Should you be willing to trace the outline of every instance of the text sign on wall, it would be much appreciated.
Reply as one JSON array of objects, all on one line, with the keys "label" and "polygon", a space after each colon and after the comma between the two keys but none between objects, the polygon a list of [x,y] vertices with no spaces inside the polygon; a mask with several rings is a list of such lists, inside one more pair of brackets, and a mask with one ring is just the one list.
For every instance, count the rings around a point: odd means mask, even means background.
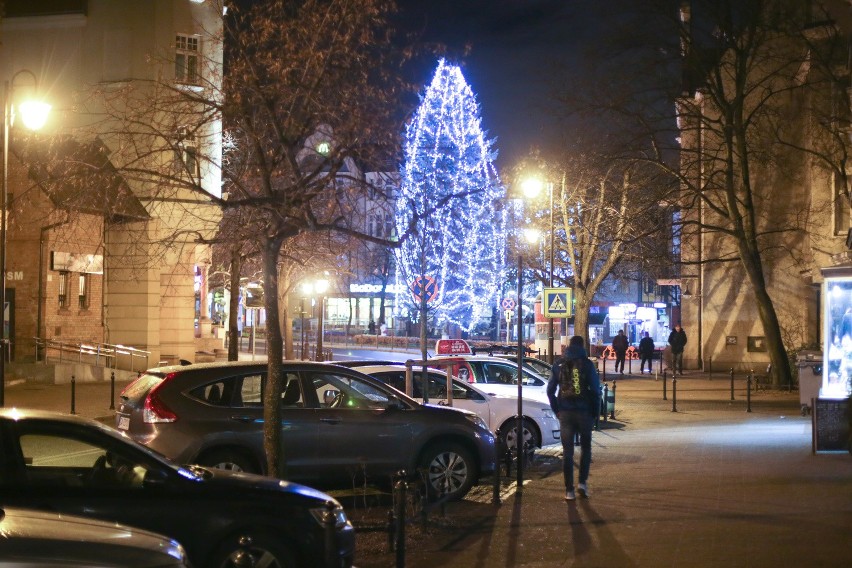
[{"label": "text sign on wall", "polygon": [[72,253],[56,251],[51,251],[51,270],[57,271],[94,274],[103,274],[103,255],[79,253]]}]

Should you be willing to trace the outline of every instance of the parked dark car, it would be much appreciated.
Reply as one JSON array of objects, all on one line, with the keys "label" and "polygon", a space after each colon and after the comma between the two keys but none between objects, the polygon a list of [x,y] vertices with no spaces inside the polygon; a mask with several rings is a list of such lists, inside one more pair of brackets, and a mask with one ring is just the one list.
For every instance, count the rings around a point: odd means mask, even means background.
[{"label": "parked dark car", "polygon": [[151,532],[95,519],[13,507],[4,506],[0,511],[0,566],[35,568],[176,568],[188,566],[183,548],[174,540]]},{"label": "parked dark car", "polygon": [[[354,530],[339,503],[327,495],[309,487],[265,477],[215,470],[198,466],[180,467],[105,425],[75,416],[41,411],[2,409],[0,413],[0,502],[5,506],[18,506],[101,519],[153,531],[176,539],[184,546],[191,564],[197,568],[245,565],[277,567],[324,566],[333,557],[335,566],[352,566],[354,551]],[[334,523],[333,549],[325,550],[326,529]]]},{"label": "parked dark car", "polygon": [[[424,406],[392,388],[356,370],[323,363],[287,362],[283,363],[282,425],[282,453],[286,478],[315,485],[349,487],[365,478],[388,483],[400,469],[415,477],[418,471],[426,471],[427,491],[455,500],[464,496],[480,476],[494,472],[496,460],[493,435],[479,416],[462,410]],[[266,473],[266,462],[263,447],[263,399],[267,370],[266,363],[228,362],[166,367],[149,370],[123,391],[115,425],[133,438],[179,463],[196,463],[212,467]]]}]

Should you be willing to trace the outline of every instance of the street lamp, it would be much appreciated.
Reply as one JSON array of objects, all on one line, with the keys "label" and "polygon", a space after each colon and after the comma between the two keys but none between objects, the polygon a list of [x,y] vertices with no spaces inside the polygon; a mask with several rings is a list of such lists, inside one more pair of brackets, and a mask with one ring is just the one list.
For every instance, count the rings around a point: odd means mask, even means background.
[{"label": "street lamp", "polygon": [[[548,181],[548,186],[550,205],[550,234],[549,232],[550,244],[549,287],[552,288],[554,284],[554,235],[555,231],[554,218],[553,184]],[[543,182],[536,178],[527,178],[522,183],[522,190],[528,198],[533,199],[537,197],[543,188]],[[554,329],[553,318],[548,318],[548,363],[553,364],[555,359],[554,352]]]},{"label": "street lamp", "polygon": [[24,124],[28,129],[37,130],[45,124],[50,109],[50,105],[41,101],[25,101],[19,104],[16,109],[12,100],[16,78],[22,74],[29,74],[33,79],[36,91],[38,82],[34,73],[25,69],[14,74],[11,79],[4,82],[4,118],[2,194],[0,194],[0,239],[0,272],[2,272],[2,283],[0,283],[0,309],[3,315],[2,336],[0,340],[0,407],[5,406],[5,372],[8,343],[6,325],[6,243],[8,202],[8,167],[10,130],[13,124],[16,110],[18,111]]},{"label": "street lamp", "polygon": [[[516,433],[517,470],[517,491],[522,491],[523,479],[524,438],[523,389],[523,367],[525,352],[523,341],[523,258],[522,247],[519,246],[518,255],[518,282],[517,294],[518,300],[517,307],[518,311],[517,318],[517,414],[516,424],[518,429]],[[524,240],[528,243],[534,243],[538,241],[540,233],[536,228],[525,228],[523,232]]]},{"label": "street lamp", "polygon": [[319,310],[317,338],[316,361],[322,361],[323,349],[323,331],[324,309],[324,295],[329,286],[329,282],[325,279],[318,279],[312,282],[307,282],[303,284],[303,289],[305,293],[312,296],[316,294],[318,298]]}]

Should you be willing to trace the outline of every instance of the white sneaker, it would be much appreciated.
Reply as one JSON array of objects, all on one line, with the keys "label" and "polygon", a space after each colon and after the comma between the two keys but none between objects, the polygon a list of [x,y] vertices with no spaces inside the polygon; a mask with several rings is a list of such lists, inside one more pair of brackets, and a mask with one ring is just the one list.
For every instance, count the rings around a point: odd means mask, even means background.
[{"label": "white sneaker", "polygon": [[578,486],[578,490],[581,496],[585,498],[589,498],[590,494],[586,483],[580,483]]},{"label": "white sneaker", "polygon": [[565,500],[568,501],[572,501],[576,499],[575,491],[571,490],[567,490],[565,496]]}]

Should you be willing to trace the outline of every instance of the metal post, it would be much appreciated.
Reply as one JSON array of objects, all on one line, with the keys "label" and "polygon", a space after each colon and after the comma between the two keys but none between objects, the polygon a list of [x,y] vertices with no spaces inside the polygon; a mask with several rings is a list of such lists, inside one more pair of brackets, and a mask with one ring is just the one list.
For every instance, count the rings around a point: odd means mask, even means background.
[{"label": "metal post", "polygon": [[501,503],[500,492],[500,459],[505,449],[502,442],[502,434],[499,428],[495,432],[495,440],[497,459],[497,466],[493,475],[492,496],[492,505],[498,505]]},{"label": "metal post", "polygon": [[735,400],[734,391],[734,370],[732,367],[730,370],[730,400],[733,401]]},{"label": "metal post", "polygon": [[70,414],[76,414],[75,404],[76,390],[76,382],[75,377],[72,373],[71,378],[71,405]]},{"label": "metal post", "polygon": [[668,370],[664,369],[662,375],[663,373],[663,400],[667,400],[667,371]]},{"label": "metal post", "polygon": [[603,414],[605,423],[608,419],[607,411],[608,401],[608,397],[609,387],[605,382],[604,386],[603,399]]},{"label": "metal post", "polygon": [[114,411],[115,407],[115,372],[113,371],[111,372],[110,383],[111,388],[110,391],[110,404],[109,409]]},{"label": "metal post", "polygon": [[613,404],[610,413],[610,417],[611,419],[615,419],[615,414],[616,392],[616,382],[614,379],[612,389],[612,402]]},{"label": "metal post", "polygon": [[324,309],[324,297],[321,293],[319,296],[319,312],[318,323],[317,338],[316,361],[323,361],[323,331]]},{"label": "metal post", "polygon": [[407,484],[405,480],[405,472],[401,471],[397,473],[397,479],[394,485],[395,547],[396,557],[396,568],[404,568],[405,564],[405,534],[406,520],[405,516],[406,508],[406,496]]},{"label": "metal post", "polygon": [[[553,182],[549,182],[550,204],[550,258],[549,285],[552,289],[554,285],[554,235],[555,231],[554,218]],[[552,365],[554,362],[554,326],[553,319],[551,316],[548,320],[548,362]]]},{"label": "metal post", "polygon": [[0,197],[0,272],[2,272],[2,283],[0,283],[0,314],[2,314],[2,327],[0,327],[0,407],[5,406],[5,369],[6,365],[5,332],[6,280],[7,275],[6,266],[6,237],[7,227],[6,223],[7,211],[8,176],[9,136],[10,123],[10,81],[4,81],[4,121],[2,193]]},{"label": "metal post", "polygon": [[752,413],[751,406],[751,397],[752,379],[752,375],[750,372],[747,377],[747,408],[746,413]]},{"label": "metal post", "polygon": [[518,429],[516,434],[517,476],[517,486],[516,491],[521,492],[523,484],[523,449],[521,443],[523,428],[523,379],[522,368],[524,355],[523,344],[523,323],[522,298],[523,272],[523,257],[519,252],[518,257],[517,312],[518,316],[517,329],[517,416],[516,424]]},{"label": "metal post", "polygon": [[676,391],[677,379],[673,376],[672,383],[672,412],[677,412],[676,401]]}]

